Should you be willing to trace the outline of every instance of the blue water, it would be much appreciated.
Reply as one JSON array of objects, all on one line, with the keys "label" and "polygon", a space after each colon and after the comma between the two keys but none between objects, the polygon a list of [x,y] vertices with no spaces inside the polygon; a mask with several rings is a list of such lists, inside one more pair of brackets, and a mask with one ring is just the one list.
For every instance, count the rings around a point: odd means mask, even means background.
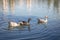
[{"label": "blue water", "polygon": [[[7,10],[7,11],[3,10],[0,9],[1,11],[0,11],[0,40],[60,40],[60,9],[59,10],[60,6],[59,3],[60,1],[58,0],[57,1],[51,0],[49,2],[48,0],[45,0],[45,1],[44,0],[40,0],[40,1],[39,0],[35,0],[36,1],[32,0],[32,3],[31,3],[32,4],[30,9],[29,8],[27,10],[26,3],[25,2],[27,1],[23,1],[25,4],[23,6],[19,5],[19,2],[15,0],[15,9],[14,9],[15,11],[11,10],[11,5],[9,6],[10,9]],[[28,18],[31,18],[32,20],[30,21],[30,26],[25,26],[23,27],[22,26],[19,28],[19,27],[15,28],[11,30],[8,30],[8,21],[13,21],[18,23],[20,21],[24,20],[27,21],[28,20]],[[48,16],[48,23],[47,24],[37,24],[37,18],[44,18],[47,15]],[[1,7],[3,4],[2,5],[0,0],[0,7],[3,8]],[[56,2],[54,3],[54,2]],[[56,3],[56,4],[55,4]]]}]

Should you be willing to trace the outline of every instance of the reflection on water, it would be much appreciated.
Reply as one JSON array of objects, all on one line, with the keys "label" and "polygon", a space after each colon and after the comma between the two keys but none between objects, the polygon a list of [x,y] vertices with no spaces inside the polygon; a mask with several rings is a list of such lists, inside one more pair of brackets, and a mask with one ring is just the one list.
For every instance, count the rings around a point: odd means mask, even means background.
[{"label": "reflection on water", "polygon": [[[24,31],[24,29],[26,32],[28,30],[30,33],[31,29],[30,31],[30,26],[23,26],[18,26],[20,27],[8,28],[3,30],[7,30],[14,31],[21,30],[19,31]],[[26,27],[26,30],[25,29],[25,27]]]},{"label": "reflection on water", "polygon": [[[0,0],[0,40],[60,40],[60,0]],[[17,23],[22,20],[23,22],[23,20],[27,21],[28,18],[32,18],[31,23],[30,21],[30,26],[23,26],[15,28],[10,31],[8,29],[8,21],[13,21]],[[37,18],[45,18],[43,17],[47,15],[48,17],[48,23],[46,24],[37,24]]]},{"label": "reflection on water", "polygon": [[[4,4],[0,6],[4,6],[0,8],[4,9],[1,11],[5,10],[4,11],[8,12],[8,14],[12,14],[15,13],[13,14],[18,16],[19,13],[19,16],[25,16],[30,15],[39,16],[39,14],[43,15],[43,14],[46,15],[50,15],[47,13],[52,13],[53,15],[54,11],[56,14],[56,12],[60,13],[59,9],[60,9],[59,3],[60,1],[58,0],[17,0],[19,1],[13,0],[1,0],[1,4],[0,2],[1,5],[2,3]],[[44,11],[43,13],[41,12]],[[53,10],[53,14],[52,12]],[[47,10],[47,11],[46,12],[46,10]],[[24,11],[24,12],[23,13],[23,11]],[[46,14],[44,14],[44,13],[45,13]]]},{"label": "reflection on water", "polygon": [[3,3],[3,11],[6,12],[8,11],[8,0],[4,0]]},{"label": "reflection on water", "polygon": [[9,0],[10,4],[9,3],[10,6],[11,14],[13,14],[15,9],[15,1],[13,0]]},{"label": "reflection on water", "polygon": [[23,0],[19,0],[20,7],[23,7]]},{"label": "reflection on water", "polygon": [[31,0],[27,0],[27,10],[29,15],[31,15],[31,5],[32,1]]}]

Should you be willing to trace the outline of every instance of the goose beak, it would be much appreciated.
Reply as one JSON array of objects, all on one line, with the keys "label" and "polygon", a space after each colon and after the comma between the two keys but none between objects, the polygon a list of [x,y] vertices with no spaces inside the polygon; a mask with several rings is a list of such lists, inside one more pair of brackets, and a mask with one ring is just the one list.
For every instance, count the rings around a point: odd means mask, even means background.
[{"label": "goose beak", "polygon": [[48,16],[45,16],[45,18],[48,18]]}]

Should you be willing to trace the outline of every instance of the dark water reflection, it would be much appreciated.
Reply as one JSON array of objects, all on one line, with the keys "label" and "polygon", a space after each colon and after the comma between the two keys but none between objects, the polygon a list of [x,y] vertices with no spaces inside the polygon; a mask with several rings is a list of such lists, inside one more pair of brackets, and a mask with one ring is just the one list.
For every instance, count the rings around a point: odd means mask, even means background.
[{"label": "dark water reflection", "polygon": [[[0,40],[60,40],[60,0],[0,0]],[[30,23],[30,26],[19,27],[21,28],[18,27],[11,30],[8,30],[8,21],[14,21],[18,23],[19,20],[23,20],[27,21],[29,17],[30,18],[31,17],[32,19]],[[37,24],[37,18],[45,18],[43,17],[47,15],[48,17],[48,24]]]}]

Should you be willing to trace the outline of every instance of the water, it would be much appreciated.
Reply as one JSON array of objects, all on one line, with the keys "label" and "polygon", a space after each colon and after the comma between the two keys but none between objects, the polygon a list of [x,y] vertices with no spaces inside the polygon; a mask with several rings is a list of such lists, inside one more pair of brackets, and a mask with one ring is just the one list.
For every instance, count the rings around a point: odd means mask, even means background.
[{"label": "water", "polygon": [[[12,0],[14,1],[10,0],[6,1],[0,0],[0,40],[60,40],[60,0],[28,0],[30,1],[26,0]],[[18,23],[19,19],[20,21],[23,20],[27,21],[29,19],[27,18],[32,18],[32,20],[30,22],[30,26],[19,27],[21,28],[18,27],[11,30],[8,30],[8,21],[14,21]],[[48,23],[46,24],[37,24],[37,18],[44,18],[47,14],[48,18]],[[7,3],[2,3],[5,2]]]}]

